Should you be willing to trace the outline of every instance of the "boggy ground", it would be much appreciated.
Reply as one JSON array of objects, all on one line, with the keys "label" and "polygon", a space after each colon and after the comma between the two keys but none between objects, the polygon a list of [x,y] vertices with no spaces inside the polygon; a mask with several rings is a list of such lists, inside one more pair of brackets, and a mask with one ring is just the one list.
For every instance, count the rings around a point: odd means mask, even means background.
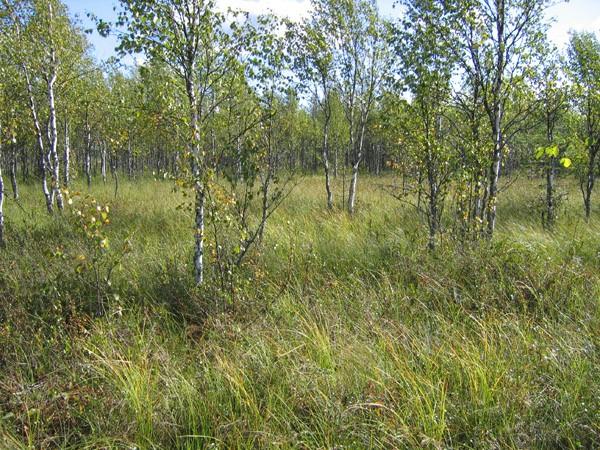
[{"label": "boggy ground", "polygon": [[[169,182],[149,179],[123,183],[115,200],[111,186],[94,186],[91,196],[110,205],[110,225],[105,226],[114,263],[100,262],[115,267],[110,286],[96,283],[95,271],[80,262],[92,260],[97,250],[78,232],[70,213],[52,218],[46,214],[38,186],[23,186],[20,207],[9,199],[6,206],[8,246],[0,256],[0,448],[592,448],[600,446],[600,216],[585,224],[578,190],[573,185],[554,232],[543,231],[539,213],[532,205],[541,194],[540,181],[522,179],[501,195],[498,232],[493,241],[464,245],[445,234],[436,253],[427,252],[423,223],[413,209],[394,200],[379,187],[392,179],[361,177],[356,217],[326,210],[322,178],[306,177],[273,217],[259,254],[254,254],[240,277],[235,299],[228,303],[212,288],[194,289],[189,264],[193,240],[190,213],[176,208],[182,201]],[[101,317],[94,316],[100,294],[107,312]],[[131,250],[120,251],[127,239]]]}]

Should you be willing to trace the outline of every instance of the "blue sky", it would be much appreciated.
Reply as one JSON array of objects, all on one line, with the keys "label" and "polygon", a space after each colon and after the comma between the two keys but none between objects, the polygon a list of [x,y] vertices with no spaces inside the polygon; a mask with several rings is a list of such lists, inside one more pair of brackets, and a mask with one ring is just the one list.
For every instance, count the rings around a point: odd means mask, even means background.
[{"label": "blue sky", "polygon": [[[596,32],[600,34],[600,0],[572,0],[567,3],[559,3],[549,9],[548,14],[549,18],[554,18],[549,34],[551,40],[560,48],[564,48],[570,30],[583,30]],[[216,0],[217,6],[225,8],[230,7],[242,9],[256,14],[265,12],[269,9],[279,15],[295,18],[300,18],[309,12],[310,0]],[[77,16],[85,28],[92,28],[91,21],[87,18],[86,13],[91,12],[99,17],[110,20],[116,17],[112,7],[118,2],[114,0],[64,0],[73,16]],[[113,55],[116,42],[115,37],[103,38],[94,32],[89,38],[94,48],[94,54],[98,60],[104,60]],[[377,0],[382,14],[393,17],[398,12],[392,8],[394,0]]]}]

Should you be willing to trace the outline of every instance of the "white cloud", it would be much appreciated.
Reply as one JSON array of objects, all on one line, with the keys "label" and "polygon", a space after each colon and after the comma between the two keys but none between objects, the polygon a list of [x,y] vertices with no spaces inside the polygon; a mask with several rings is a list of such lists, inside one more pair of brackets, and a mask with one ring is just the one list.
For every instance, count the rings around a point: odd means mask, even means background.
[{"label": "white cloud", "polygon": [[569,31],[592,31],[600,35],[600,2],[596,0],[571,0],[570,2],[557,4],[548,9],[547,13],[549,18],[554,17],[554,22],[549,31],[549,37],[560,49],[564,49],[569,39]]}]

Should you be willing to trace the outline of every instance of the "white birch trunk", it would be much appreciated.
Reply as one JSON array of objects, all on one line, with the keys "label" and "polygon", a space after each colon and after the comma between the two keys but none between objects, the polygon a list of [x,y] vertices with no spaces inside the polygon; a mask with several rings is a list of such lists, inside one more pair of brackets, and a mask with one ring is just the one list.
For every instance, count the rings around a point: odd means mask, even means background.
[{"label": "white birch trunk", "polygon": [[505,30],[505,5],[504,0],[497,0],[497,17],[496,30],[497,34],[496,71],[496,75],[493,87],[493,102],[491,110],[491,117],[494,145],[489,177],[489,193],[487,199],[487,222],[488,234],[491,238],[495,230],[498,187],[503,149],[504,145],[502,130],[503,111],[501,101],[501,95],[503,87],[505,64],[505,47],[506,43]]},{"label": "white birch trunk", "polygon": [[42,190],[45,197],[47,210],[51,214],[53,211],[53,198],[48,188],[47,179],[47,173],[48,167],[47,160],[40,123],[39,122],[33,89],[27,68],[23,63],[22,68],[25,76],[29,100],[30,112],[31,112],[36,134],[37,142],[40,152],[40,163],[42,175]]},{"label": "white birch trunk", "polygon": [[366,118],[363,118],[362,120],[357,153],[352,165],[352,177],[350,183],[349,193],[348,200],[348,211],[351,215],[354,213],[356,197],[358,175],[360,162],[361,162],[364,142],[364,138],[366,122]]},{"label": "white birch trunk", "polygon": [[104,185],[107,181],[107,154],[106,143],[103,143],[102,147],[101,156],[101,172]]},{"label": "white birch trunk", "polygon": [[355,162],[352,167],[352,176],[350,182],[349,188],[348,207],[348,211],[351,215],[354,213],[356,197],[357,182],[358,178],[358,174],[359,162]]},{"label": "white birch trunk", "polygon": [[192,173],[194,178],[195,194],[195,240],[194,263],[194,272],[196,284],[199,285],[203,283],[204,279],[203,273],[204,271],[204,244],[205,222],[204,218],[205,194],[204,187],[201,178],[201,162],[199,118],[198,107],[196,97],[195,87],[192,79],[194,71],[193,61],[190,65],[191,69],[186,80],[186,89],[188,97],[190,112],[190,121],[192,136],[191,150],[192,156]]},{"label": "white birch trunk", "polygon": [[[56,61],[55,50],[51,49],[52,72],[47,82],[47,93],[49,105],[49,120],[48,127],[49,151],[51,162],[52,177],[51,181],[51,185],[53,192],[52,196],[56,198],[56,204],[60,211],[64,209],[62,193],[60,187],[60,163],[57,149],[58,143],[58,137],[56,113],[54,86],[57,78],[56,67]],[[50,18],[52,21],[52,7],[49,3]]]},{"label": "white birch trunk", "polygon": [[494,149],[492,157],[492,162],[490,170],[489,187],[489,193],[487,197],[487,204],[488,208],[487,217],[488,233],[490,237],[493,235],[495,229],[496,221],[498,186],[501,165],[502,155],[503,139],[501,131],[499,128],[501,121],[500,115],[498,115],[496,119],[496,124],[494,132]]}]

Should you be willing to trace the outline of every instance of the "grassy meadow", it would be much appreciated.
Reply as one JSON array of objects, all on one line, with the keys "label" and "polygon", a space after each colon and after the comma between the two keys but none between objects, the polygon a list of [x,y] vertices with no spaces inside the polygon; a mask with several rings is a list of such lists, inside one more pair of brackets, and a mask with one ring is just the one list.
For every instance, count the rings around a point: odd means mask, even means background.
[{"label": "grassy meadow", "polygon": [[[562,180],[569,190],[554,231],[542,230],[538,205],[542,181],[522,178],[500,195],[498,231],[492,242],[462,243],[445,234],[436,253],[428,252],[424,221],[411,206],[396,201],[380,187],[392,178],[359,178],[357,213],[351,219],[343,210],[327,211],[322,177],[304,177],[268,224],[264,242],[245,267],[233,300],[227,301],[214,288],[194,288],[190,264],[193,241],[191,213],[176,207],[184,200],[168,180],[123,181],[115,199],[112,186],[96,182],[89,194],[110,208],[110,223],[106,228],[115,260],[110,283],[98,284],[95,271],[81,266],[81,257],[91,261],[93,251],[73,224],[72,213],[48,216],[39,185],[22,186],[20,205],[9,199],[5,206],[8,246],[0,254],[0,448],[132,449],[269,448],[433,448],[600,448],[600,213],[586,225],[578,187]],[[105,315],[94,315],[98,296],[105,300]],[[336,180],[336,203],[341,203],[341,180]],[[126,241],[129,250],[118,253]]]}]

